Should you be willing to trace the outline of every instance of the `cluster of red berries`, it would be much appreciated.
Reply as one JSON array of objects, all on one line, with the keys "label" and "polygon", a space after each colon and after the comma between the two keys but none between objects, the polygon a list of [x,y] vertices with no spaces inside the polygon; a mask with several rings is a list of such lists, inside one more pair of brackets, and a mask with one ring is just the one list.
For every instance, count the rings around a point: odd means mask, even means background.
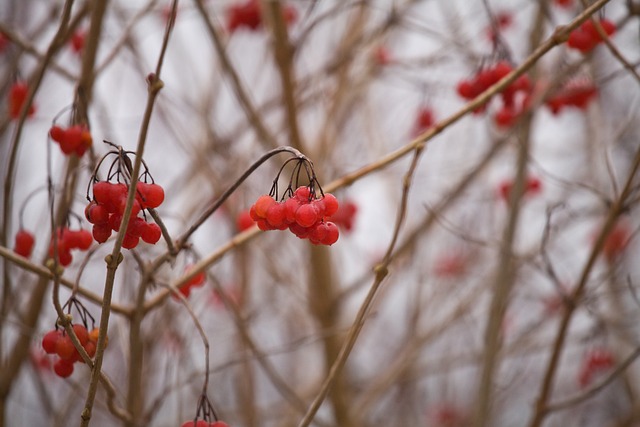
[{"label": "cluster of red berries", "polygon": [[358,206],[352,200],[348,200],[342,203],[341,202],[338,210],[328,219],[335,224],[344,231],[349,232],[353,229],[356,215],[358,210]]},{"label": "cluster of red berries", "polygon": [[192,420],[184,422],[181,427],[230,427],[227,423],[220,421],[209,422],[205,420],[198,420],[194,422],[193,420]]},{"label": "cluster of red berries", "polygon": [[486,29],[485,32],[489,40],[495,45],[498,41],[499,36],[501,32],[512,26],[513,22],[513,18],[511,13],[507,11],[503,11],[496,14],[494,19],[495,25],[495,29],[493,24]]},{"label": "cluster of red berries", "polygon": [[431,128],[435,122],[435,115],[432,109],[428,106],[422,106],[418,109],[414,123],[412,134],[413,136],[417,136]]},{"label": "cluster of red berries", "polygon": [[[237,3],[229,7],[227,11],[227,29],[231,34],[240,28],[245,28],[254,31],[260,29],[263,25],[263,19],[260,0],[248,0],[243,3]],[[290,5],[283,5],[282,11],[284,22],[288,25],[295,23],[298,15],[296,9]]]},{"label": "cluster of red berries", "polygon": [[605,348],[595,348],[588,351],[584,357],[578,375],[578,383],[583,388],[588,386],[592,381],[594,376],[599,374],[613,367],[615,362],[615,359],[611,351]]},{"label": "cluster of red berries", "polygon": [[[124,212],[129,186],[123,183],[114,183],[107,181],[98,181],[93,184],[93,199],[85,209],[85,215],[88,221],[93,224],[92,235],[96,242],[103,243],[110,237],[113,231],[119,232]],[[157,208],[164,200],[164,190],[160,185],[153,183],[138,182],[136,186],[136,197],[133,204],[133,208],[123,241],[121,246],[127,249],[136,248],[141,238],[145,243],[156,244],[161,236],[161,229],[156,223],[147,223],[143,217],[137,217],[141,210],[149,208]]]},{"label": "cluster of red berries", "polygon": [[30,257],[35,243],[35,239],[33,234],[23,229],[21,229],[16,233],[15,237],[14,252],[26,258]]},{"label": "cluster of red berries", "polygon": [[[567,41],[567,46],[577,50],[584,54],[588,53],[604,40],[593,21],[590,19],[582,23],[581,26],[571,32]],[[598,22],[604,32],[607,36],[612,36],[616,31],[616,26],[612,21],[605,19],[600,19]]]},{"label": "cluster of red berries", "polygon": [[[193,288],[202,286],[206,280],[206,275],[204,270],[196,275],[187,282],[180,286],[177,290],[186,298],[188,298]],[[187,266],[185,273],[188,273],[193,266]],[[176,295],[172,295],[176,299],[180,299]]]},{"label": "cluster of red berries", "polygon": [[[9,91],[9,98],[8,102],[9,108],[9,116],[14,119],[18,118],[25,102],[27,97],[28,91],[28,87],[26,83],[22,82],[15,82],[11,87]],[[27,117],[32,117],[35,113],[36,109],[35,105],[32,104],[29,108],[27,113]]]},{"label": "cluster of red berries", "polygon": [[277,202],[272,196],[264,195],[259,197],[254,205],[252,205],[249,212],[251,217],[261,230],[283,230],[288,229],[299,238],[303,239],[308,238],[313,244],[332,245],[339,239],[339,231],[336,225],[328,219],[339,209],[339,203],[333,195],[326,193],[319,199],[311,192],[309,187],[303,186],[295,190],[293,196],[282,202]]},{"label": "cluster of red berries", "polygon": [[598,94],[598,89],[591,81],[585,80],[574,80],[568,84],[558,92],[545,100],[545,103],[554,115],[559,114],[564,107],[574,107],[583,110],[585,110],[593,98],[594,99]]},{"label": "cluster of red berries", "polygon": [[[89,249],[92,243],[92,238],[91,233],[87,230],[82,229],[78,230],[71,230],[66,227],[61,227],[57,233],[57,244],[56,246],[59,263],[63,266],[69,265],[74,260],[70,251],[76,249],[84,251]],[[54,242],[53,238],[50,244],[48,253],[50,257],[54,257]]]},{"label": "cluster of red berries", "polygon": [[[80,354],[69,337],[63,329],[54,329],[45,334],[42,340],[42,348],[47,354],[58,355],[58,360],[53,364],[54,371],[57,375],[63,378],[70,376],[73,372],[75,362],[84,362]],[[96,351],[99,329],[95,328],[90,331],[82,324],[73,324],[72,327],[80,343],[90,357],[94,356]]]},{"label": "cluster of red berries", "polygon": [[53,140],[59,144],[62,152],[67,155],[74,153],[80,158],[92,144],[92,138],[89,130],[86,125],[75,125],[65,129],[55,125],[50,128],[49,134]]},{"label": "cluster of red berries", "polygon": [[[542,189],[542,184],[541,180],[537,177],[529,176],[526,180],[524,194],[527,195],[531,195],[538,194]],[[508,202],[513,186],[513,180],[505,180],[500,183],[498,187],[498,194],[501,199]]]},{"label": "cluster of red berries", "polygon": [[[522,75],[501,92],[502,106],[497,112],[494,118],[495,123],[500,127],[510,127],[526,108],[531,88],[531,82],[527,75]],[[472,100],[513,71],[513,67],[506,61],[499,61],[492,66],[484,68],[476,73],[472,78],[463,80],[457,85],[457,91],[460,96],[467,100]],[[478,114],[484,112],[488,106],[488,103],[477,108],[474,113]],[[516,105],[516,102],[518,93],[524,93],[520,105]]]}]

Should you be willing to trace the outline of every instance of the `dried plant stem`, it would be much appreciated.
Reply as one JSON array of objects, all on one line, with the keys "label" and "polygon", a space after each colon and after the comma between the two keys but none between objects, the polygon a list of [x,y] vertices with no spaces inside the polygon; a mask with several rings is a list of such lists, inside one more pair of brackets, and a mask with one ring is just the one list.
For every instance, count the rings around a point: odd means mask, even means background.
[{"label": "dried plant stem", "polygon": [[413,176],[421,154],[425,146],[423,142],[416,147],[413,159],[403,179],[402,186],[402,196],[399,206],[392,237],[382,261],[374,268],[375,278],[362,304],[333,364],[319,391],[302,419],[298,424],[298,427],[306,427],[310,425],[325,398],[345,364],[363,327],[376,296],[384,280],[388,274],[388,268],[391,262],[393,253],[405,218],[407,204]]},{"label": "dried plant stem", "polygon": [[[123,258],[121,250],[127,227],[120,227],[111,253],[104,258],[107,265],[107,271],[103,296],[103,304],[100,322],[100,331],[97,343],[95,359],[83,412],[81,426],[84,427],[88,426],[91,418],[91,413],[94,402],[104,354],[110,314],[112,297],[116,271]],[[125,208],[122,217],[122,224],[128,224],[132,214],[133,204],[136,194],[136,184],[141,168],[144,151],[146,144],[148,131],[156,99],[163,86],[160,76],[164,59],[175,17],[173,12],[166,27],[156,67],[155,72],[147,77],[148,89],[147,102],[141,124],[136,151]],[[106,7],[106,2],[100,2],[103,9],[99,11],[94,10],[94,16],[103,14]],[[175,12],[177,5],[177,0],[173,0],[172,5],[172,11]],[[133,423],[139,421],[134,418]]]},{"label": "dried plant stem", "polygon": [[636,153],[631,170],[619,198],[617,198],[608,211],[607,216],[580,275],[580,279],[568,298],[570,304],[567,304],[563,313],[551,351],[551,355],[536,400],[535,411],[528,427],[540,427],[548,413],[547,401],[549,400],[560,359],[573,315],[583,294],[594,266],[601,252],[607,237],[626,207],[627,200],[633,191],[633,184],[640,165],[640,148]]},{"label": "dried plant stem", "polygon": [[214,44],[218,58],[221,62],[222,68],[229,78],[233,89],[238,99],[248,118],[249,122],[256,132],[259,141],[267,149],[272,149],[278,146],[277,140],[270,132],[260,117],[237,73],[234,68],[224,46],[220,36],[211,19],[211,15],[206,11],[203,0],[194,0],[197,9],[203,19],[208,32]]}]

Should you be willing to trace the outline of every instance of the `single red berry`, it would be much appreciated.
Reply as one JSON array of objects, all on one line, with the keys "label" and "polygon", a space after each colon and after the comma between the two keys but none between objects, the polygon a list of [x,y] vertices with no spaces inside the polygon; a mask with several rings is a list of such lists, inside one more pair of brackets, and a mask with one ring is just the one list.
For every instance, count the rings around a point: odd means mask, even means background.
[{"label": "single red berry", "polygon": [[267,211],[265,219],[272,227],[280,227],[284,222],[286,218],[285,208],[283,203],[275,203],[271,204]]},{"label": "single red berry", "polygon": [[72,374],[74,369],[73,362],[68,360],[60,359],[54,364],[54,371],[59,377],[63,378],[67,378]]},{"label": "single red berry", "polygon": [[310,188],[306,186],[302,186],[297,188],[294,192],[294,196],[299,202],[303,203],[307,203],[312,197]]},{"label": "single red berry", "polygon": [[62,334],[56,343],[56,354],[62,359],[67,359],[67,360],[72,358],[75,352],[75,348],[69,336],[65,334]]},{"label": "single red berry", "polygon": [[44,351],[48,354],[55,354],[57,351],[57,344],[58,340],[62,337],[62,331],[54,329],[54,330],[50,331],[43,337],[42,342],[42,347]]},{"label": "single red berry", "polygon": [[131,235],[129,234],[125,234],[125,235],[122,242],[122,247],[126,249],[132,249],[136,247],[139,243],[140,237]]},{"label": "single red berry", "polygon": [[105,205],[110,202],[110,191],[112,184],[107,181],[99,181],[94,183],[93,188],[93,196],[95,200],[98,204]]},{"label": "single red berry", "polygon": [[494,117],[495,124],[501,128],[508,128],[512,126],[516,121],[518,117],[518,113],[514,110],[510,108],[502,107],[504,108],[499,109]]},{"label": "single red berry", "polygon": [[[9,91],[9,114],[11,118],[16,119],[18,118],[25,102],[28,94],[28,87],[26,83],[22,82],[15,82],[11,87]],[[31,117],[35,112],[35,105],[31,105],[27,112],[27,117]]]},{"label": "single red berry", "polygon": [[288,224],[295,223],[295,215],[297,210],[300,206],[300,202],[294,197],[287,199],[284,203],[285,219]]},{"label": "single red berry", "polygon": [[[83,346],[89,357],[92,358],[94,357],[96,352],[97,346],[95,341],[90,340]],[[83,361],[82,358],[81,361]]]},{"label": "single red berry", "polygon": [[112,228],[107,224],[95,224],[92,228],[92,233],[93,237],[97,243],[103,243],[108,240],[112,233]]},{"label": "single red berry", "polygon": [[112,213],[109,218],[108,224],[111,229],[116,232],[118,232],[120,228],[122,220],[122,214],[120,213]]},{"label": "single red berry", "polygon": [[334,195],[329,193],[325,193],[324,197],[322,200],[324,204],[325,209],[324,216],[330,217],[338,211],[339,207],[339,203],[337,199]]},{"label": "single red berry", "polygon": [[23,229],[21,229],[16,233],[15,240],[14,252],[26,258],[30,257],[35,243],[35,239],[33,235],[29,232]]},{"label": "single red berry", "polygon": [[81,345],[84,346],[89,340],[89,333],[87,329],[84,325],[80,324],[73,324],[72,327]]},{"label": "single red berry", "polygon": [[303,227],[310,227],[315,224],[318,219],[317,213],[315,208],[310,204],[305,204],[300,206],[296,212],[296,223]]},{"label": "single red berry", "polygon": [[255,211],[257,216],[264,219],[266,218],[267,212],[271,206],[277,202],[271,196],[267,195],[261,195],[257,200],[255,204]]},{"label": "single red berry", "polygon": [[91,201],[85,209],[85,216],[90,223],[95,224],[107,224],[109,219],[109,213],[103,204],[99,204],[95,201]]},{"label": "single red berry", "polygon": [[50,137],[55,141],[59,143],[60,143],[63,138],[64,138],[65,132],[63,128],[53,125],[55,126],[52,126],[49,132]]},{"label": "single red berry", "polygon": [[140,199],[140,203],[143,208],[156,208],[161,205],[164,200],[165,195],[163,188],[159,185],[154,183],[150,184],[142,182],[138,182],[136,187],[138,190],[138,195]]},{"label": "single red berry", "polygon": [[85,30],[76,30],[72,35],[70,41],[70,46],[73,52],[77,54],[81,54],[83,50],[85,42],[86,34]]},{"label": "single red berry", "polygon": [[253,227],[254,223],[254,221],[251,216],[250,211],[244,210],[239,213],[236,220],[236,229],[239,231],[243,231]]},{"label": "single red berry", "polygon": [[92,234],[87,230],[81,229],[76,232],[77,248],[81,250],[88,250],[90,247],[92,243]]},{"label": "single red berry", "polygon": [[326,230],[326,234],[324,238],[320,243],[326,245],[330,246],[337,242],[339,238],[339,230],[337,226],[332,222],[328,221],[329,222],[325,222]]},{"label": "single red berry", "polygon": [[146,226],[142,229],[141,238],[144,242],[151,244],[156,244],[160,239],[162,235],[161,228],[157,224],[153,223],[146,223]]},{"label": "single red berry", "polygon": [[69,250],[62,250],[58,252],[58,258],[60,265],[65,266],[66,266],[70,265],[73,260],[73,258]]},{"label": "single red berry", "polygon": [[432,127],[435,122],[435,119],[433,111],[429,106],[424,106],[419,109],[414,124],[413,135],[418,135],[426,131]]},{"label": "single red berry", "polygon": [[328,230],[325,222],[319,222],[310,228],[309,236],[308,237],[312,243],[316,244],[320,244],[325,238],[327,234]]}]

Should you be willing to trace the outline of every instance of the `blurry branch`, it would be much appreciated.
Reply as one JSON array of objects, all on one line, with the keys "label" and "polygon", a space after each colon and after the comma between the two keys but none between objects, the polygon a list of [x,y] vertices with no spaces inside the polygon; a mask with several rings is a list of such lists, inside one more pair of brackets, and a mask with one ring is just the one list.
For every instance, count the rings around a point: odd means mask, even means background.
[{"label": "blurry branch", "polygon": [[266,15],[270,19],[274,42],[273,50],[280,77],[281,83],[282,96],[285,107],[291,145],[302,152],[307,152],[300,132],[296,100],[296,83],[295,70],[293,64],[293,48],[289,40],[286,23],[284,21],[282,6],[279,0],[268,0],[261,3],[261,7],[267,11]]},{"label": "blurry branch", "polygon": [[342,346],[339,353],[321,387],[302,420],[298,423],[298,427],[306,427],[310,425],[333,384],[336,380],[345,364],[366,321],[367,316],[383,281],[389,273],[388,268],[392,260],[392,256],[406,215],[406,210],[413,177],[421,154],[425,147],[424,142],[416,146],[413,159],[402,181],[402,195],[397,214],[392,237],[382,261],[374,267],[375,278],[361,306]]},{"label": "blurry branch", "polygon": [[[106,342],[116,270],[123,258],[121,250],[127,227],[120,227],[111,253],[105,257],[107,268],[103,298],[103,307],[100,322],[100,331],[97,343],[94,366],[92,370],[90,384],[81,418],[83,427],[87,427],[91,418],[91,413],[97,389],[98,381],[103,359]],[[166,26],[162,43],[155,70],[147,77],[148,93],[147,102],[140,127],[138,142],[136,149],[136,154],[130,181],[126,204],[122,217],[122,223],[127,225],[132,214],[133,203],[136,195],[136,184],[140,171],[150,123],[156,99],[163,86],[160,76],[170,36],[173,28],[177,6],[177,0],[172,1],[172,14]],[[93,10],[89,37],[99,35],[102,21],[107,4],[106,0],[96,4]],[[143,312],[140,306],[139,311]],[[134,413],[134,422],[136,422]]]},{"label": "blurry branch", "polygon": [[271,149],[278,146],[277,141],[267,128],[253,105],[249,95],[246,91],[226,52],[226,46],[224,46],[220,36],[213,22],[210,14],[206,11],[203,0],[194,0],[198,11],[204,21],[206,27],[213,42],[221,64],[224,71],[230,79],[232,87],[242,107],[247,115],[249,122],[256,132],[259,141],[267,149]]},{"label": "blurry branch", "polygon": [[[42,266],[35,264],[29,260],[19,255],[7,248],[0,246],[0,257],[4,258],[9,261],[14,263],[24,270],[29,271],[48,280],[53,280],[53,273],[48,269]],[[90,301],[101,306],[102,302],[102,298],[98,295],[82,287],[77,288],[79,294],[85,297]],[[124,306],[114,304],[111,309],[115,312],[129,317],[131,309],[123,307]],[[74,289],[76,287],[76,283],[70,280],[63,278],[60,279],[61,284],[70,289]]]},{"label": "blurry branch", "polygon": [[[43,58],[33,76],[29,80],[29,89],[17,121],[11,143],[7,169],[4,179],[2,230],[0,234],[0,246],[6,248],[8,235],[10,229],[13,186],[17,155],[24,126],[28,111],[41,84],[48,67],[58,49],[63,45],[65,33],[71,18],[71,11],[74,0],[66,0],[58,28]],[[6,399],[11,390],[11,386],[20,371],[21,366],[26,357],[31,338],[30,334],[20,334],[16,339],[10,355],[6,358],[0,353],[2,368],[0,372],[0,421],[4,421]],[[34,327],[39,317],[46,287],[46,282],[42,278],[33,293],[29,297],[27,308],[23,321],[30,328]],[[3,285],[0,318],[5,318],[11,286],[7,259],[3,257]],[[62,203],[56,219],[58,224],[66,211],[67,205]],[[0,342],[3,341],[1,328],[0,330]],[[0,329],[5,323],[0,322]]]},{"label": "blurry branch", "polygon": [[596,395],[610,384],[624,372],[640,355],[640,347],[638,347],[621,363],[605,378],[599,383],[582,393],[565,399],[555,403],[549,403],[546,407],[545,412],[549,413],[562,410],[567,409],[580,403]]},{"label": "blurry branch", "polygon": [[95,74],[98,76],[111,64],[121,51],[124,46],[129,43],[132,36],[133,29],[139,22],[143,18],[147,17],[149,12],[154,8],[158,1],[159,0],[150,0],[145,7],[141,8],[131,19],[127,26],[122,30],[120,39],[116,42],[109,53],[105,57],[102,63],[97,66]]},{"label": "blurry branch", "polygon": [[620,197],[615,200],[608,211],[607,216],[587,259],[577,284],[569,297],[570,302],[563,314],[551,352],[551,356],[539,391],[535,409],[535,413],[531,420],[530,427],[540,427],[547,413],[547,402],[552,391],[554,380],[572,317],[584,292],[593,268],[604,246],[606,240],[616,223],[619,217],[626,210],[628,198],[632,192],[636,175],[640,166],[640,148],[636,153],[632,167]]}]

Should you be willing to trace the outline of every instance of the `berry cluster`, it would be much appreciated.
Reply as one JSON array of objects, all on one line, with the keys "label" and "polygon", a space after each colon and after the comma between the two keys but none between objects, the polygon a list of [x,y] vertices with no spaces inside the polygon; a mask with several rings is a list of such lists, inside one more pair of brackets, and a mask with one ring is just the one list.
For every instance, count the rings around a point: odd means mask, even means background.
[{"label": "berry cluster", "polygon": [[[527,75],[522,75],[515,81],[501,92],[502,105],[494,117],[495,124],[501,127],[510,127],[526,108],[531,88],[531,82]],[[463,80],[457,85],[457,91],[460,96],[467,100],[472,100],[505,77],[513,71],[513,67],[506,61],[500,61],[491,66],[483,69],[476,73],[472,78]],[[478,114],[484,112],[489,104],[487,103],[477,108],[474,113]],[[520,105],[516,105],[517,95],[523,93]]]},{"label": "berry cluster", "polygon": [[[245,28],[254,31],[260,29],[263,25],[263,18],[261,9],[260,0],[248,0],[243,3],[237,3],[229,7],[227,11],[227,28],[230,34],[241,28]],[[290,5],[283,5],[282,13],[284,22],[289,26],[296,22],[298,15],[296,9]]]},{"label": "berry cluster", "polygon": [[[78,230],[71,230],[66,227],[61,227],[57,233],[57,244],[56,246],[59,263],[63,266],[69,265],[74,260],[70,251],[76,249],[84,251],[89,249],[92,243],[92,238],[91,233],[87,230],[82,229]],[[54,239],[52,239],[49,248],[49,256],[53,257],[55,252],[54,249]]]},{"label": "berry cluster", "polygon": [[318,200],[308,187],[302,186],[296,189],[293,196],[282,202],[277,202],[271,195],[264,195],[259,197],[256,202],[250,209],[250,216],[257,224],[260,229],[264,231],[277,229],[282,230],[288,229],[299,238],[303,239],[307,238],[314,244],[331,245],[338,241],[339,231],[334,223],[325,219],[330,217],[339,209],[339,203],[333,195],[326,193]]},{"label": "berry cluster", "polygon": [[[80,354],[69,337],[64,330],[54,329],[44,335],[42,342],[42,348],[47,354],[58,355],[58,360],[53,364],[54,372],[59,376],[63,378],[70,376],[73,372],[75,362],[83,362]],[[90,357],[94,356],[96,351],[99,329],[95,328],[90,331],[82,324],[73,324],[72,327],[80,343]]]},{"label": "berry cluster", "polygon": [[[28,87],[26,83],[22,82],[15,82],[11,87],[9,93],[9,98],[8,102],[9,106],[9,116],[14,119],[18,118],[25,102],[27,97],[28,91]],[[36,109],[35,105],[32,104],[29,108],[27,113],[27,117],[32,117],[35,113]]]},{"label": "berry cluster", "polygon": [[[193,288],[202,286],[206,280],[206,275],[204,270],[196,275],[187,282],[180,286],[177,290],[186,298],[188,298]],[[185,273],[188,273],[193,266],[187,266]],[[176,299],[180,299],[176,295],[172,295]]]},{"label": "berry cluster", "polygon": [[338,210],[328,219],[335,224],[344,231],[349,232],[353,229],[356,215],[358,210],[358,206],[352,200],[347,200],[346,202],[340,203]]},{"label": "berry cluster", "polygon": [[614,356],[611,351],[605,348],[595,348],[588,351],[583,359],[578,375],[578,383],[583,388],[588,386],[592,381],[594,376],[599,374],[613,367],[615,362]]},{"label": "berry cluster", "polygon": [[[542,189],[542,181],[537,177],[533,177],[531,176],[526,179],[524,194],[527,195],[531,195],[538,194]],[[500,183],[498,187],[498,194],[501,199],[508,202],[513,186],[513,180],[505,180]]]},{"label": "berry cluster", "polygon": [[[580,27],[571,32],[567,41],[567,46],[577,50],[584,54],[588,53],[604,40],[593,21],[590,19],[582,23]],[[613,22],[606,19],[602,19],[598,21],[604,33],[608,36],[612,36],[616,31],[616,26]]]},{"label": "berry cluster", "polygon": [[[88,221],[93,224],[92,234],[97,243],[103,243],[110,237],[113,231],[119,232],[124,212],[129,186],[123,183],[114,183],[107,181],[99,181],[93,183],[93,198],[85,209],[85,215]],[[164,190],[160,185],[153,183],[138,182],[136,186],[136,197],[134,201],[133,208],[123,241],[121,246],[127,249],[136,248],[141,238],[145,243],[156,244],[161,236],[161,229],[156,223],[147,223],[143,217],[137,217],[141,211],[148,208],[157,208],[164,200]]]},{"label": "berry cluster", "polygon": [[16,233],[15,237],[14,252],[26,258],[30,257],[35,243],[35,239],[33,234],[23,229],[21,229]]},{"label": "berry cluster", "polygon": [[569,83],[557,93],[547,98],[545,101],[546,106],[550,109],[552,114],[556,115],[560,113],[563,108],[568,107],[574,107],[583,110],[585,110],[593,98],[594,99],[598,94],[598,89],[591,81],[585,80],[574,80]]},{"label": "berry cluster", "polygon": [[230,426],[226,423],[221,421],[217,421],[209,422],[204,420],[200,420],[194,421],[190,420],[183,423],[181,427],[228,427]]},{"label": "berry cluster", "polygon": [[65,129],[55,125],[50,129],[49,134],[53,140],[59,144],[62,152],[67,155],[74,153],[80,158],[92,144],[92,138],[89,130],[86,125],[75,125]]}]

